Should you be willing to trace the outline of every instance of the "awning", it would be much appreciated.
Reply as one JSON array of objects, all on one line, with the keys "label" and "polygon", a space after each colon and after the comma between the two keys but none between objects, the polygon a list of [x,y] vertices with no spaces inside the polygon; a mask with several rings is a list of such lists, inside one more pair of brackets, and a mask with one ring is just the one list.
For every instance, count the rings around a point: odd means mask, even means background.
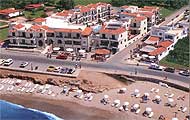
[{"label": "awning", "polygon": [[60,47],[55,47],[54,46],[53,51],[59,51],[60,49]]},{"label": "awning", "polygon": [[154,59],[156,57],[154,56],[147,56],[151,59]]},{"label": "awning", "polygon": [[86,51],[81,49],[80,51],[79,49],[79,53],[85,53]]},{"label": "awning", "polygon": [[143,55],[141,56],[145,58],[149,56],[147,54],[143,54]]},{"label": "awning", "polygon": [[110,54],[110,50],[104,49],[96,49],[95,52],[95,54],[102,55],[109,55]]},{"label": "awning", "polygon": [[75,51],[71,48],[67,48],[66,51],[68,52],[72,52]]}]

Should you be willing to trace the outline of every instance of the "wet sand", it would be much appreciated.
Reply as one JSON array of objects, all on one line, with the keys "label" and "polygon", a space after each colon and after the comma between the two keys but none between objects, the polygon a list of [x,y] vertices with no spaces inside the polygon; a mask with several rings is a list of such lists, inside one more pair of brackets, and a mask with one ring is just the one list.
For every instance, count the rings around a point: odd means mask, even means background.
[{"label": "wet sand", "polygon": [[127,116],[125,116],[121,114],[103,110],[101,109],[83,106],[73,102],[70,102],[62,100],[54,100],[41,98],[27,95],[2,95],[1,94],[0,99],[25,106],[25,107],[37,109],[43,111],[44,111],[55,114],[57,116],[66,120],[127,120]]}]

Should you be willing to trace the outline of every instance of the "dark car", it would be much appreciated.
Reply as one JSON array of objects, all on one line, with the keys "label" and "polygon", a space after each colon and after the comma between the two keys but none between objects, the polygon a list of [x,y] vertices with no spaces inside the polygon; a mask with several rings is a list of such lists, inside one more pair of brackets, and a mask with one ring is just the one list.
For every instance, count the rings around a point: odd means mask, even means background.
[{"label": "dark car", "polygon": [[169,67],[167,68],[165,68],[164,71],[174,73],[175,72],[175,68]]},{"label": "dark car", "polygon": [[61,54],[57,56],[56,59],[62,59],[66,60],[68,56],[64,54]]},{"label": "dark car", "polygon": [[188,70],[183,70],[185,71],[180,71],[179,74],[184,76],[188,76],[186,77],[190,76],[190,71]]}]

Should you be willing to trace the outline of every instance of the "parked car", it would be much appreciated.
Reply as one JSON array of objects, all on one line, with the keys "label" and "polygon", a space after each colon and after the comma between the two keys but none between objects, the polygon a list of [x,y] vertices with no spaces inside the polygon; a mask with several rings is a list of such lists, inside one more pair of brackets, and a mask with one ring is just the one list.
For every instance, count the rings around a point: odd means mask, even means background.
[{"label": "parked car", "polygon": [[63,59],[65,60],[69,57],[65,54],[61,54],[57,56],[56,55],[56,59]]},{"label": "parked car", "polygon": [[9,65],[13,64],[13,60],[11,59],[6,59],[4,63],[4,66],[11,66]]},{"label": "parked car", "polygon": [[60,72],[62,67],[57,67],[52,71],[55,72],[59,73]]},{"label": "parked car", "polygon": [[0,65],[3,65],[5,61],[5,59],[0,59]]},{"label": "parked car", "polygon": [[48,65],[47,72],[52,72],[57,68],[54,66],[49,66]]},{"label": "parked car", "polygon": [[175,68],[169,67],[168,67],[164,69],[164,71],[174,73],[175,72]]},{"label": "parked car", "polygon": [[178,73],[181,75],[186,76],[190,76],[190,71],[188,70],[183,70]]},{"label": "parked car", "polygon": [[150,63],[152,64],[149,66],[149,69],[159,70],[162,71],[163,69],[163,67],[158,65],[154,63]]},{"label": "parked car", "polygon": [[29,63],[27,62],[22,62],[19,67],[22,68],[26,67]]}]

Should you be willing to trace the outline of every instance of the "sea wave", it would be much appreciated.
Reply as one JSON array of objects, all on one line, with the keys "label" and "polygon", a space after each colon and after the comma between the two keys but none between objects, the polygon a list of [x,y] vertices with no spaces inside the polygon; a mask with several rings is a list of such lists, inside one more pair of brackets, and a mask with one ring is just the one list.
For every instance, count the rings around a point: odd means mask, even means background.
[{"label": "sea wave", "polygon": [[4,100],[0,100],[0,109],[1,107],[0,113],[1,111],[0,118],[3,120],[63,120],[63,119],[58,117],[53,114],[46,112],[30,108],[27,108],[21,105],[15,104]]}]

